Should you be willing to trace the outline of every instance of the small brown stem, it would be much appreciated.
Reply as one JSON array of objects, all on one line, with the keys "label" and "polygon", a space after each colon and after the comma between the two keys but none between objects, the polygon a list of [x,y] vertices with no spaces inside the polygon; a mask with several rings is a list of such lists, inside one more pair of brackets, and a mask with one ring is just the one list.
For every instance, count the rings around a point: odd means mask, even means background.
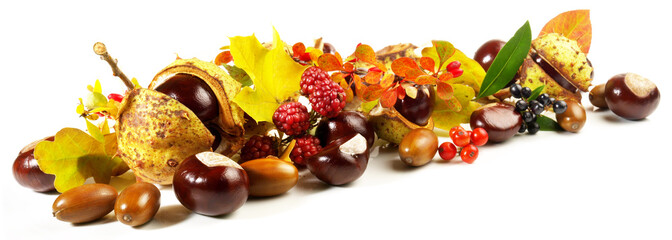
[{"label": "small brown stem", "polygon": [[118,77],[122,80],[129,90],[130,90],[134,89],[134,85],[130,79],[120,70],[117,64],[117,60],[112,58],[107,51],[106,47],[103,43],[99,42],[96,42],[93,47],[94,52],[101,57],[101,59],[106,61],[110,66],[111,67],[113,72],[113,76],[117,76]]}]

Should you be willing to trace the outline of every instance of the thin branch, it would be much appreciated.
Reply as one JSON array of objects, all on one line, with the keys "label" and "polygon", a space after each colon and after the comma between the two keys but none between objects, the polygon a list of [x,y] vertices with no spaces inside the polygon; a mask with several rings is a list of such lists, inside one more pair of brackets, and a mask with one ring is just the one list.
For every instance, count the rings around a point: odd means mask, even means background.
[{"label": "thin branch", "polygon": [[93,47],[94,52],[101,57],[101,59],[106,61],[110,66],[111,67],[113,72],[113,76],[119,77],[122,80],[129,90],[131,90],[135,88],[133,83],[132,82],[119,68],[117,64],[117,61],[111,57],[107,51],[106,47],[103,43],[99,42],[96,42]]}]

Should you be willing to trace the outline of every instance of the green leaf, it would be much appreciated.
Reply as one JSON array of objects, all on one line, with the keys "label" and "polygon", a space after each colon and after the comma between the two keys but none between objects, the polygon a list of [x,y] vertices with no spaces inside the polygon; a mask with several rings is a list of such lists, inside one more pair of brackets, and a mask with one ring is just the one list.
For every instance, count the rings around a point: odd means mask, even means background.
[{"label": "green leaf", "polygon": [[118,157],[113,157],[117,150],[116,133],[105,135],[102,143],[85,132],[74,128],[64,128],[57,133],[53,142],[47,141],[43,141],[36,146],[34,154],[42,171],[49,174],[55,175],[55,180],[54,185],[59,192],[63,192],[75,187],[82,185],[88,177],[93,177],[96,183],[108,183],[114,171],[124,164],[122,160]]},{"label": "green leaf", "polygon": [[236,66],[228,65],[224,64],[226,65],[223,65],[226,69],[231,77],[235,80],[241,83],[242,87],[245,87],[250,86],[253,84],[252,80],[246,72],[242,69]]},{"label": "green leaf", "polygon": [[520,66],[521,66],[530,49],[531,43],[531,31],[529,21],[527,21],[502,48],[495,58],[486,75],[481,86],[481,90],[478,95],[479,98],[485,97],[494,94],[502,88],[513,79]]},{"label": "green leaf", "polygon": [[285,46],[276,30],[274,28],[273,41],[273,47],[270,51],[263,46],[254,35],[245,37],[234,37],[230,38],[230,50],[232,55],[235,60],[234,63],[248,74],[254,85],[245,87],[237,94],[233,100],[238,105],[257,122],[262,121],[272,122],[272,116],[274,112],[281,103],[288,99],[297,97],[300,86],[300,79],[303,72],[307,67],[295,62],[285,50]]},{"label": "green leaf", "polygon": [[541,85],[533,90],[529,98],[527,98],[527,100],[528,102],[535,99],[540,95],[543,90],[545,86],[546,85]]},{"label": "green leaf", "polygon": [[455,47],[449,42],[447,41],[435,40],[433,41],[432,42],[433,46],[436,50],[439,60],[439,66],[442,66],[455,52]]},{"label": "green leaf", "polygon": [[542,131],[563,131],[562,127],[554,120],[546,116],[542,115],[538,115],[537,118],[536,122],[539,124],[541,132]]},{"label": "green leaf", "polygon": [[89,92],[85,100],[84,105],[88,110],[107,106],[107,99],[102,93],[96,92]]}]

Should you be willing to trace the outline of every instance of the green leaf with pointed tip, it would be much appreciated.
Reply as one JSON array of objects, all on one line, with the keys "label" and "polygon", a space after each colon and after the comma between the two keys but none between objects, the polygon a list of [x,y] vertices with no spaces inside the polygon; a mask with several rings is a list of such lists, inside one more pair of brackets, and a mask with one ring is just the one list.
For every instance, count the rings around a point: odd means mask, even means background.
[{"label": "green leaf with pointed tip", "polygon": [[504,45],[493,61],[493,62],[486,74],[481,86],[481,90],[478,95],[479,98],[486,97],[495,93],[504,87],[507,83],[511,81],[522,64],[530,49],[531,43],[531,30],[528,20],[523,26],[519,28],[512,38]]},{"label": "green leaf with pointed tip", "polygon": [[528,102],[535,99],[540,95],[543,90],[545,86],[546,85],[541,85],[533,90],[529,98],[527,98],[527,100]]},{"label": "green leaf with pointed tip", "polygon": [[563,131],[562,127],[554,120],[548,117],[543,115],[538,115],[537,118],[536,122],[538,123],[540,127],[540,131]]},{"label": "green leaf with pointed tip", "polygon": [[246,72],[242,69],[236,66],[228,65],[224,64],[226,65],[223,65],[233,79],[241,83],[242,87],[245,87],[250,86],[253,84],[252,80]]},{"label": "green leaf with pointed tip", "polygon": [[54,142],[46,141],[40,142],[36,147],[34,153],[41,170],[46,173],[55,175],[55,179],[54,186],[59,192],[63,192],[75,187],[83,185],[87,178],[93,177],[96,182],[101,183],[108,183],[113,173],[124,162],[118,157],[113,157],[117,149],[117,141],[115,133],[105,135],[102,142],[97,140],[85,132],[74,128],[65,128],[56,133]]}]

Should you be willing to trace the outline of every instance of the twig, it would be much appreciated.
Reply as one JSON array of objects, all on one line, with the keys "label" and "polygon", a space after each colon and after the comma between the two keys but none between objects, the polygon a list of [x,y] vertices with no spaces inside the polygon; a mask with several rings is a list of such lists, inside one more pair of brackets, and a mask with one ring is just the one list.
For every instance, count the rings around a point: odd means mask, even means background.
[{"label": "twig", "polygon": [[96,42],[93,47],[94,52],[101,57],[101,59],[106,61],[110,66],[111,67],[113,72],[113,76],[119,77],[122,80],[129,90],[131,90],[135,88],[133,83],[132,82],[119,68],[117,64],[117,60],[112,58],[107,51],[106,47],[103,43],[99,42]]}]

